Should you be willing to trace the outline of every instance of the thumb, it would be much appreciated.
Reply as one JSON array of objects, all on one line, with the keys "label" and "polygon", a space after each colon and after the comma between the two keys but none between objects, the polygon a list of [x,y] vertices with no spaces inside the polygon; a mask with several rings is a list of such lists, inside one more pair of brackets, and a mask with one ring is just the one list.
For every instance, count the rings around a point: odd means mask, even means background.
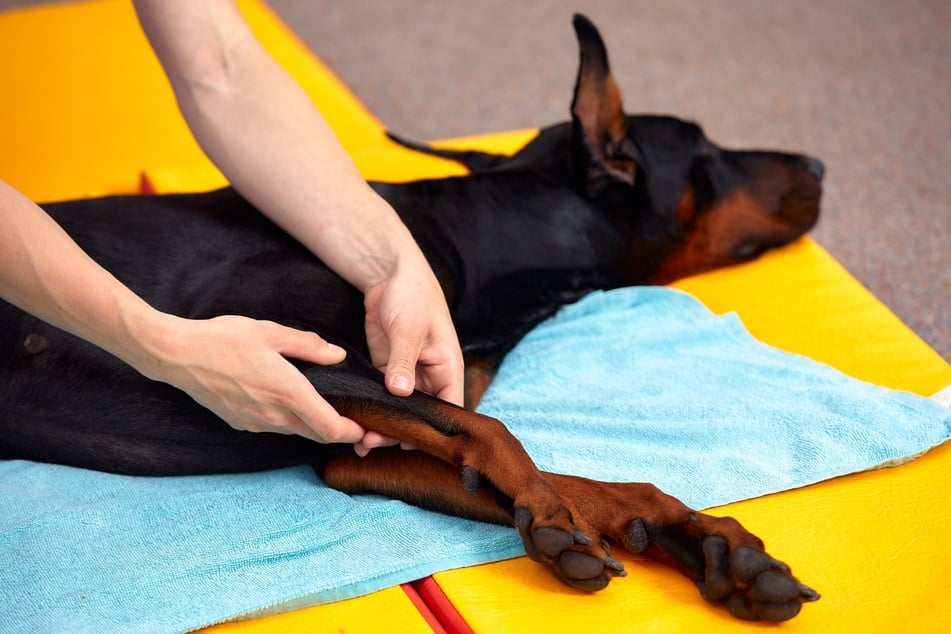
[{"label": "thumb", "polygon": [[402,333],[396,332],[390,339],[390,357],[387,363],[385,379],[387,389],[396,396],[409,396],[413,391],[415,387],[416,368],[422,344],[418,338],[409,336],[409,333]]}]

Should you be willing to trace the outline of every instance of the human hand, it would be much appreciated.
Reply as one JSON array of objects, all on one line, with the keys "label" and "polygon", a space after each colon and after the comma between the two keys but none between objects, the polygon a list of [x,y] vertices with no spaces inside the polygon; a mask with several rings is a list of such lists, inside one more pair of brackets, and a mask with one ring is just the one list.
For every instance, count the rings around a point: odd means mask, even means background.
[{"label": "human hand", "polygon": [[417,389],[461,406],[463,398],[463,361],[455,331],[441,290],[433,274],[424,260],[424,267],[412,266],[397,270],[392,277],[370,288],[365,294],[367,340],[373,364],[385,373],[387,390],[398,396],[407,396]]},{"label": "human hand", "polygon": [[[385,374],[386,388],[396,396],[407,396],[417,389],[461,406],[463,399],[463,358],[443,293],[430,267],[417,249],[399,261],[390,277],[369,288],[365,294],[367,340],[373,364]],[[358,452],[393,442],[373,432],[369,432],[356,447]]]},{"label": "human hand", "polygon": [[345,358],[345,350],[328,343],[316,334],[288,328],[275,323],[234,316],[223,316],[207,320],[190,320],[171,317],[171,328],[163,337],[155,358],[161,361],[148,374],[182,389],[199,403],[214,412],[232,427],[239,430],[299,435],[320,443],[357,443],[367,432],[355,422],[338,414],[317,392],[301,372],[287,361],[286,357],[323,365],[337,364]]}]

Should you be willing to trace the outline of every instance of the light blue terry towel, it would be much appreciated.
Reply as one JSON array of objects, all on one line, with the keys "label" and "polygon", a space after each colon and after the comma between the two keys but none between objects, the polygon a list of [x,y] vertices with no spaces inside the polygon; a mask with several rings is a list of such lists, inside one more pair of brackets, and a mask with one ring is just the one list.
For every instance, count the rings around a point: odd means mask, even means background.
[{"label": "light blue terry towel", "polygon": [[[248,615],[274,612],[357,596],[445,569],[514,557],[523,552],[514,530],[447,517],[374,496],[349,497],[324,487],[307,467],[241,475],[158,478],[127,477],[22,461],[0,462],[0,632],[177,632]],[[716,317],[689,295],[665,288],[634,288],[590,295],[536,328],[510,354],[479,409],[506,422],[544,469],[615,481],[651,481],[699,509],[909,459],[951,437],[951,411],[927,399],[858,382],[822,365],[753,341],[735,316]]]}]

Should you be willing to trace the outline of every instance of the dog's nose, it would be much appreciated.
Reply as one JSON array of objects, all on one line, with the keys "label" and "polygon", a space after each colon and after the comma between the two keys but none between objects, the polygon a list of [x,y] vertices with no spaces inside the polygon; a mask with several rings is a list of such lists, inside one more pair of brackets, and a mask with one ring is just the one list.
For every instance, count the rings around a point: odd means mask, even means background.
[{"label": "dog's nose", "polygon": [[804,169],[814,178],[818,181],[822,181],[825,170],[824,164],[818,159],[811,157],[804,157]]}]

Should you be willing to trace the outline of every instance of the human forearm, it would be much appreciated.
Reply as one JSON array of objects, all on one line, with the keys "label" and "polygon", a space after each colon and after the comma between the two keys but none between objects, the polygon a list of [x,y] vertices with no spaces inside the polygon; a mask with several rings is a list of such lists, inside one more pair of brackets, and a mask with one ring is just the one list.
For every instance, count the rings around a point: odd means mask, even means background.
[{"label": "human forearm", "polygon": [[[253,204],[346,279],[364,292],[391,273],[404,251],[417,249],[415,243],[392,209],[368,187],[328,126],[306,99],[276,98],[283,104],[281,116],[276,116],[265,100],[283,90],[293,93],[300,90],[283,76],[260,70],[248,74],[269,78],[270,86],[252,82],[235,93],[230,91],[220,92],[201,86],[192,86],[183,90],[182,109],[201,144],[235,187]],[[243,130],[238,134],[229,134],[228,130]],[[246,82],[241,78],[236,80],[239,86]]]},{"label": "human forearm", "polygon": [[53,325],[81,337],[119,357],[147,377],[177,386],[237,429],[298,434],[320,442],[357,442],[366,434],[355,422],[340,417],[316,392],[303,375],[283,358],[287,356],[319,364],[337,363],[345,357],[343,350],[329,345],[316,334],[294,330],[274,323],[229,315],[209,320],[189,320],[157,311],[89,257],[49,215],[10,186],[0,181],[0,296]]},{"label": "human forearm", "polygon": [[49,323],[82,337],[118,356],[144,373],[152,375],[155,371],[146,362],[146,332],[156,336],[170,325],[170,318],[154,310],[86,255],[48,215],[12,187],[0,180],[0,296]]},{"label": "human forearm", "polygon": [[205,3],[141,0],[137,3],[140,19],[172,83],[182,112],[201,146],[232,183],[250,201],[363,292],[388,276],[402,257],[420,257],[411,236],[391,208],[368,187],[333,132],[299,86],[261,47],[231,3],[215,0]]},{"label": "human forearm", "polygon": [[378,368],[385,370],[387,387],[395,394],[411,393],[418,377],[424,390],[461,404],[462,396],[462,358],[454,328],[439,284],[414,239],[393,209],[366,184],[333,132],[300,87],[260,46],[231,0],[135,0],[140,21],[172,84],[182,111],[201,146],[241,194],[363,293],[367,312],[366,329],[372,360]]}]

